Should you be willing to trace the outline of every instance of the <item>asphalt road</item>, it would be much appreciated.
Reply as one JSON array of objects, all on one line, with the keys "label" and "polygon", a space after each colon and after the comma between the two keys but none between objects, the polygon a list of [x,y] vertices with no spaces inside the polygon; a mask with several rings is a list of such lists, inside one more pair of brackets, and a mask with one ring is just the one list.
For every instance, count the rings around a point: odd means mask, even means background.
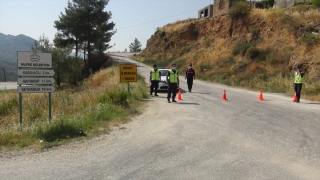
[{"label": "asphalt road", "polygon": [[17,82],[0,82],[0,90],[11,89],[17,89]]},{"label": "asphalt road", "polygon": [[[260,92],[251,91],[195,80],[192,93],[182,92],[182,100],[175,103],[166,103],[166,93],[161,93],[159,97],[145,100],[147,105],[144,113],[138,116],[132,117],[132,122],[116,127],[112,133],[82,142],[75,142],[43,152],[30,154],[26,153],[19,156],[10,156],[6,153],[0,153],[0,175],[1,179],[115,179],[222,179],[264,179],[293,180],[303,179],[320,180],[320,103],[303,100],[299,103],[292,103],[292,97],[287,97],[281,94],[263,93],[264,101],[258,101]],[[139,73],[147,76],[152,68],[137,62]],[[182,75],[180,87],[185,90],[187,85]],[[117,56],[118,60],[122,62],[129,61],[127,57]],[[224,90],[226,91],[228,101],[221,100]]]}]

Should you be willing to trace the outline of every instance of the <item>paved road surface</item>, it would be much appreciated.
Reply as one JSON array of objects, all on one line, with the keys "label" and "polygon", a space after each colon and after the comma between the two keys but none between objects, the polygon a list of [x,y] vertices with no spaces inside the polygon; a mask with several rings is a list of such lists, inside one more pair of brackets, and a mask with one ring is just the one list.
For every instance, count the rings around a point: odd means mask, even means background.
[{"label": "paved road surface", "polygon": [[[19,156],[10,156],[6,153],[0,153],[0,179],[25,179],[121,179],[172,179],[176,180],[195,179],[219,179],[224,180],[233,179],[260,179],[295,180],[303,179],[320,180],[320,103],[303,100],[299,103],[292,103],[292,97],[286,97],[280,94],[263,93],[265,101],[258,101],[259,93],[196,80],[194,84],[193,93],[182,92],[183,101],[167,104],[165,92],[158,97],[145,100],[147,106],[144,113],[133,118],[132,122],[116,127],[112,133],[82,142],[75,142],[40,153],[31,154],[23,153]],[[147,76],[151,68],[137,62],[139,72]],[[221,101],[224,88],[227,92],[227,101]],[[186,81],[181,78],[181,88],[186,89]],[[123,62],[129,60],[124,57],[118,56],[119,60]]]},{"label": "paved road surface", "polygon": [[17,82],[0,82],[0,90],[11,89],[17,89]]}]

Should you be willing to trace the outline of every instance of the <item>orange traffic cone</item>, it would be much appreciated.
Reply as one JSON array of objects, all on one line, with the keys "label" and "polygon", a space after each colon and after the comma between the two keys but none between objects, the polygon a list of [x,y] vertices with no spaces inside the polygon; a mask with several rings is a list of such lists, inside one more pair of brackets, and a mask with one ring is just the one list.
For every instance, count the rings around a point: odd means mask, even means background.
[{"label": "orange traffic cone", "polygon": [[223,95],[222,100],[228,100],[226,96],[226,90],[224,90],[224,94]]},{"label": "orange traffic cone", "polygon": [[176,99],[181,100],[182,100],[182,96],[181,95],[180,88],[178,91],[178,98]]},{"label": "orange traffic cone", "polygon": [[293,102],[296,102],[298,99],[296,95],[296,92],[293,99]]},{"label": "orange traffic cone", "polygon": [[260,90],[260,94],[259,99],[261,101],[265,100],[263,99],[262,90]]}]

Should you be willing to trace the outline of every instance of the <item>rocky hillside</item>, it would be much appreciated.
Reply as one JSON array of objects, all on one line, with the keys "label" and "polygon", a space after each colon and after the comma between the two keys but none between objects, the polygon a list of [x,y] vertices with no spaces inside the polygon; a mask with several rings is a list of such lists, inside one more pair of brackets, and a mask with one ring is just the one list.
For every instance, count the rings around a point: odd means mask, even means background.
[{"label": "rocky hillside", "polygon": [[188,63],[193,63],[196,70],[201,74],[203,78],[215,81],[222,81],[226,79],[238,80],[242,78],[257,76],[275,76],[280,73],[283,74],[291,74],[294,66],[298,65],[302,65],[310,78],[320,79],[320,13],[316,10],[310,10],[306,12],[300,12],[293,9],[271,9],[267,10],[253,9],[247,17],[238,19],[232,19],[227,15],[217,17],[208,19],[191,19],[177,22],[170,24],[158,29],[148,40],[146,50],[135,58],[148,63],[157,63],[163,65],[168,65],[174,61],[181,68],[186,68]]}]

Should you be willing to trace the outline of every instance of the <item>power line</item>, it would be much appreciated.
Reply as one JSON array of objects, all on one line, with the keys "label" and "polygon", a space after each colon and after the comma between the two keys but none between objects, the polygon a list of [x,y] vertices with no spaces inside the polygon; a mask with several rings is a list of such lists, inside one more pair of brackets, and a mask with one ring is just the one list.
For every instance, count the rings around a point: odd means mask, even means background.
[{"label": "power line", "polygon": [[155,20],[143,23],[129,26],[120,28],[118,28],[118,30],[123,29],[129,28],[142,25],[147,24],[158,21],[162,20],[167,19],[178,16],[189,13],[197,11],[196,12],[199,10],[194,10],[192,11],[186,12],[176,15],[172,15],[174,16],[167,17],[160,19]]}]

